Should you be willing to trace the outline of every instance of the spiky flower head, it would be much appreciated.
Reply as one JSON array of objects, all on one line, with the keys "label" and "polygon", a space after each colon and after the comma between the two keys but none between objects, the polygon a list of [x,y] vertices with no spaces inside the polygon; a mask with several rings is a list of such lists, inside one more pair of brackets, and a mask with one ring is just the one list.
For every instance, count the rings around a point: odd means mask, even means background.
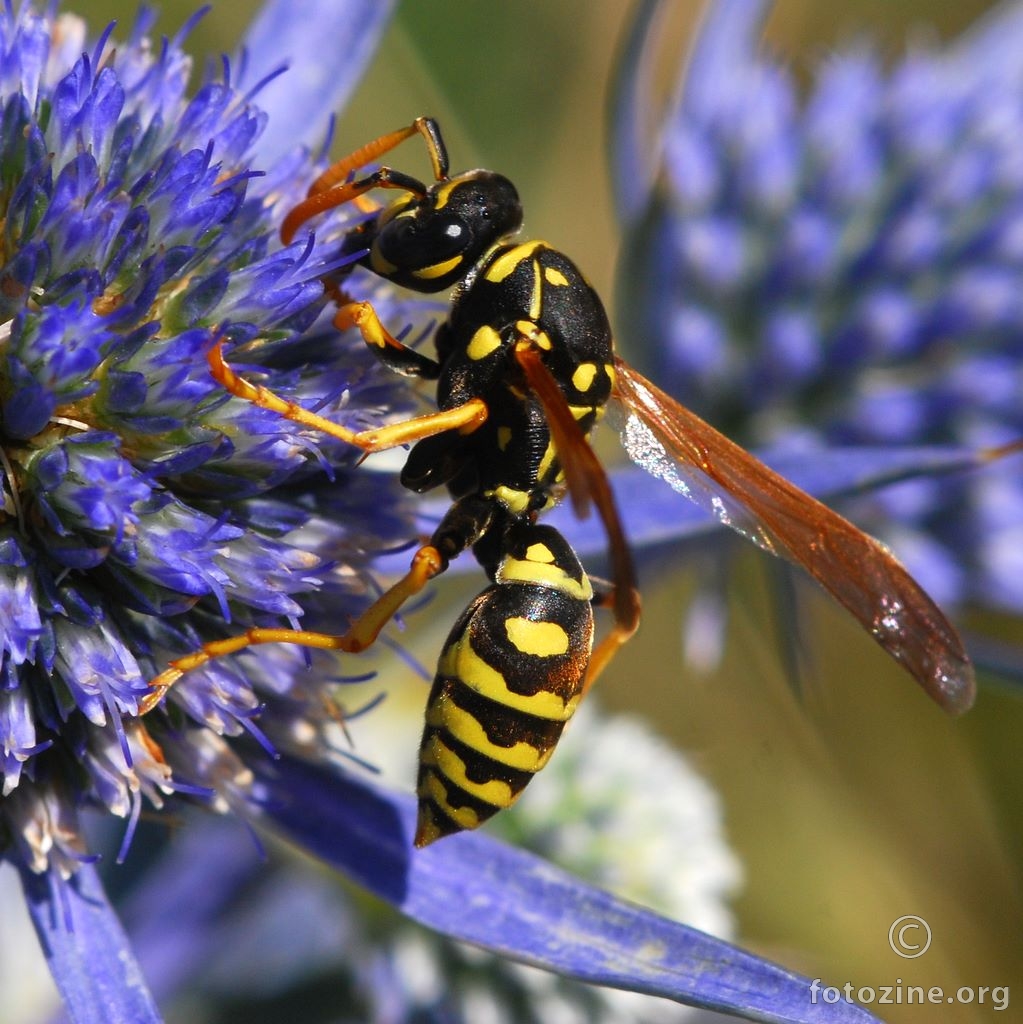
[{"label": "spiky flower head", "polygon": [[[237,737],[271,731],[264,745],[308,745],[291,726],[301,718],[314,732],[328,727],[323,698],[310,696],[301,657],[280,648],[259,653],[243,667],[224,663],[184,681],[172,695],[173,713],[137,717],[148,682],[173,657],[251,624],[288,624],[325,607],[341,623],[359,606],[372,553],[405,532],[396,485],[386,476],[352,472],[354,452],[298,432],[288,421],[230,397],[210,375],[204,354],[221,341],[270,386],[311,407],[344,407],[345,418],[373,420],[400,406],[400,390],[364,351],[314,327],[340,225],[317,240],[282,248],[274,228],[314,174],[309,154],[299,150],[267,166],[255,156],[266,116],[234,81],[228,63],[187,95],[190,65],[176,38],[154,47],[146,37],[153,17],[143,14],[124,41],[88,40],[81,20],[25,7],[0,11],[0,454],[4,504],[0,533],[2,799],[0,842],[39,872],[52,867],[67,877],[87,855],[79,814],[88,805],[122,818],[138,813],[143,797],[156,807],[177,790],[218,808],[246,802],[251,779]],[[253,719],[265,702],[276,703],[280,712]]]},{"label": "spiky flower head", "polygon": [[[650,191],[622,189],[635,228],[623,267],[636,345],[656,380],[719,427],[750,445],[996,446],[1023,437],[1023,232],[1023,72],[1016,54],[1023,39],[1023,11],[1010,4],[946,49],[918,47],[890,68],[867,41],[830,57],[804,96],[791,70],[762,52],[756,40],[770,4],[763,0],[725,0],[710,6],[680,88],[681,101],[664,123],[661,155]],[[891,488],[878,498],[872,525],[892,541],[911,570],[940,602],[978,602],[1023,611],[1023,471],[1019,457],[966,480],[922,479]]]}]

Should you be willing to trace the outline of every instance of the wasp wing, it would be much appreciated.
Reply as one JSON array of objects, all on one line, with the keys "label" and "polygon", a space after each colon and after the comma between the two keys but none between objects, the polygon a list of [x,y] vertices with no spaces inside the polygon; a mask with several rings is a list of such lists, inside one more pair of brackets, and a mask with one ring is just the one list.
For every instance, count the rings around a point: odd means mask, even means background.
[{"label": "wasp wing", "polygon": [[[536,349],[524,344],[514,349],[515,357],[533,391],[543,408],[576,514],[583,519],[588,513],[591,501],[595,504],[608,536],[609,552],[614,584],[614,610],[618,628],[615,646],[625,641],[637,628],[640,614],[639,595],[631,554],[620,520],[613,492],[605,470],[572,414],[560,386],[545,365]],[[587,675],[590,682],[600,668]]]},{"label": "wasp wing", "polygon": [[878,643],[912,674],[934,700],[951,713],[961,713],[972,704],[975,688],[973,670],[959,635],[940,610],[885,546],[776,473],[651,383],[622,360],[616,359],[615,396],[624,407],[623,444],[633,461],[763,548],[804,568],[869,631]]}]

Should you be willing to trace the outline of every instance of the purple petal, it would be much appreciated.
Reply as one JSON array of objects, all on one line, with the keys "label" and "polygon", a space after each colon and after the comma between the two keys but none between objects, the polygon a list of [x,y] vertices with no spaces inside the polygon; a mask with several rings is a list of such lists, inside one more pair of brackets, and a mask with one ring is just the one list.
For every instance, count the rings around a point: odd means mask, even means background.
[{"label": "purple petal", "polygon": [[286,759],[255,766],[266,788],[266,813],[287,835],[420,923],[441,933],[579,980],[652,994],[757,1020],[780,1022],[865,1022],[876,1020],[864,1010],[846,1002],[828,1005],[812,999],[810,981],[733,946],[592,888],[532,855],[497,842],[478,832],[459,833],[421,852],[412,849],[416,805],[410,796],[390,793],[357,779]]},{"label": "purple petal", "polygon": [[1023,33],[1023,7],[1017,4],[996,4],[973,24],[953,46],[951,54],[974,71],[981,61],[991,75],[1002,74],[1010,77],[1018,74],[1018,47],[1020,37]]},{"label": "purple petal", "polygon": [[246,84],[252,85],[285,64],[289,69],[259,89],[254,99],[269,116],[267,127],[257,143],[260,159],[270,162],[300,143],[313,144],[322,140],[331,114],[343,108],[370,60],[388,23],[394,6],[393,0],[269,0],[251,25],[242,44],[247,56]]},{"label": "purple petal", "polygon": [[104,892],[94,867],[90,864],[82,864],[72,880],[61,881],[55,872],[36,874],[23,865],[18,865],[30,913],[52,973],[73,1024],[143,1024],[162,1020],[144,980],[127,937]]},{"label": "purple petal", "polygon": [[181,993],[217,953],[227,909],[266,867],[265,859],[253,836],[236,821],[224,821],[209,815],[195,815],[149,870],[124,906],[124,922],[131,933],[146,977],[154,993],[162,999]]},{"label": "purple petal", "polygon": [[[661,158],[660,148],[664,140],[650,138],[649,126],[645,122],[652,105],[648,78],[641,69],[653,65],[664,6],[655,0],[646,0],[638,9],[623,47],[613,89],[611,122],[615,133],[611,156],[617,207],[627,224],[636,218],[644,207]],[[716,103],[722,84],[736,68],[746,72],[756,51],[760,30],[772,4],[769,0],[720,0],[707,6],[702,28],[695,36],[697,43],[684,73],[685,91],[681,98],[686,107],[705,114],[708,104]]]}]

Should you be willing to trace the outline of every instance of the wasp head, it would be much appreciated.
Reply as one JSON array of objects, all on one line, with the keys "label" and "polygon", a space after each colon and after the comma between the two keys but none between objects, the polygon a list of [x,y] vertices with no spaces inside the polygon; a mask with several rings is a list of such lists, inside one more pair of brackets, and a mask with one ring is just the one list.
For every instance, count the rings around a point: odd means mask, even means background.
[{"label": "wasp head", "polygon": [[420,292],[433,292],[446,289],[464,278],[495,243],[518,230],[522,223],[522,209],[516,189],[507,178],[489,171],[473,170],[435,183],[419,194],[410,191],[382,211],[370,228],[370,250],[363,262],[374,272],[398,284]]}]

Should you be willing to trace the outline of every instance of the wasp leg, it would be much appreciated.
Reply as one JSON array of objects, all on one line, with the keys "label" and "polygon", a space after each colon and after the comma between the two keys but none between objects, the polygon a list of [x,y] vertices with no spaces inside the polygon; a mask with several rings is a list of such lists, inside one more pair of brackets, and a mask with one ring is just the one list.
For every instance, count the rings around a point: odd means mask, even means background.
[{"label": "wasp leg", "polygon": [[455,503],[447,512],[428,543],[416,550],[408,573],[394,584],[357,619],[346,633],[338,635],[281,628],[253,628],[234,637],[208,643],[197,650],[171,662],[168,668],[152,680],[150,692],[140,702],[140,714],[146,714],[160,702],[167,692],[185,673],[217,659],[260,644],[277,643],[292,643],[307,647],[356,653],[363,651],[374,643],[382,630],[407,600],[421,592],[427,582],[444,571],[452,559],[478,540],[492,524],[494,512],[493,504],[471,496]]},{"label": "wasp leg", "polygon": [[355,327],[359,330],[366,344],[387,367],[400,375],[429,380],[438,379],[441,368],[436,361],[404,345],[385,328],[372,305],[366,301],[347,301],[339,307],[333,321],[334,326],[340,331]]},{"label": "wasp leg", "polygon": [[300,226],[315,215],[340,206],[360,196],[365,192],[377,187],[402,189],[421,196],[427,191],[425,185],[411,177],[385,167],[358,181],[346,181],[352,172],[376,159],[416,133],[420,134],[425,141],[436,182],[448,177],[448,158],[437,124],[432,118],[419,117],[409,126],[381,136],[333,164],[314,181],[307,192],[307,198],[295,206],[284,218],[280,234],[284,244],[290,244]]},{"label": "wasp leg", "polygon": [[139,703],[139,715],[146,714],[159,704],[171,687],[186,673],[218,659],[257,645],[273,643],[291,643],[305,647],[354,653],[361,652],[373,644],[384,627],[407,600],[422,591],[427,582],[446,568],[448,560],[433,545],[424,545],[415,553],[409,572],[390,588],[360,616],[346,633],[338,635],[282,628],[252,628],[234,637],[207,643],[195,651],[172,661],[168,667],[150,682],[151,690]]},{"label": "wasp leg", "polygon": [[390,449],[450,430],[457,430],[462,433],[471,433],[486,420],[488,413],[487,404],[481,399],[472,399],[450,410],[440,411],[382,427],[353,431],[280,397],[264,387],[252,384],[237,375],[223,359],[221,348],[222,343],[217,342],[207,355],[212,376],[230,393],[254,404],[275,412],[292,421],[317,430],[351,444],[368,453]]},{"label": "wasp leg", "polygon": [[[610,608],[616,618],[611,630],[593,649],[580,692],[584,696],[610,662],[621,646],[632,637],[639,625],[641,605],[639,590],[634,587],[627,594],[620,596],[616,586],[590,577],[596,593],[592,603],[595,607]],[[625,609],[624,617],[621,609]]]}]

